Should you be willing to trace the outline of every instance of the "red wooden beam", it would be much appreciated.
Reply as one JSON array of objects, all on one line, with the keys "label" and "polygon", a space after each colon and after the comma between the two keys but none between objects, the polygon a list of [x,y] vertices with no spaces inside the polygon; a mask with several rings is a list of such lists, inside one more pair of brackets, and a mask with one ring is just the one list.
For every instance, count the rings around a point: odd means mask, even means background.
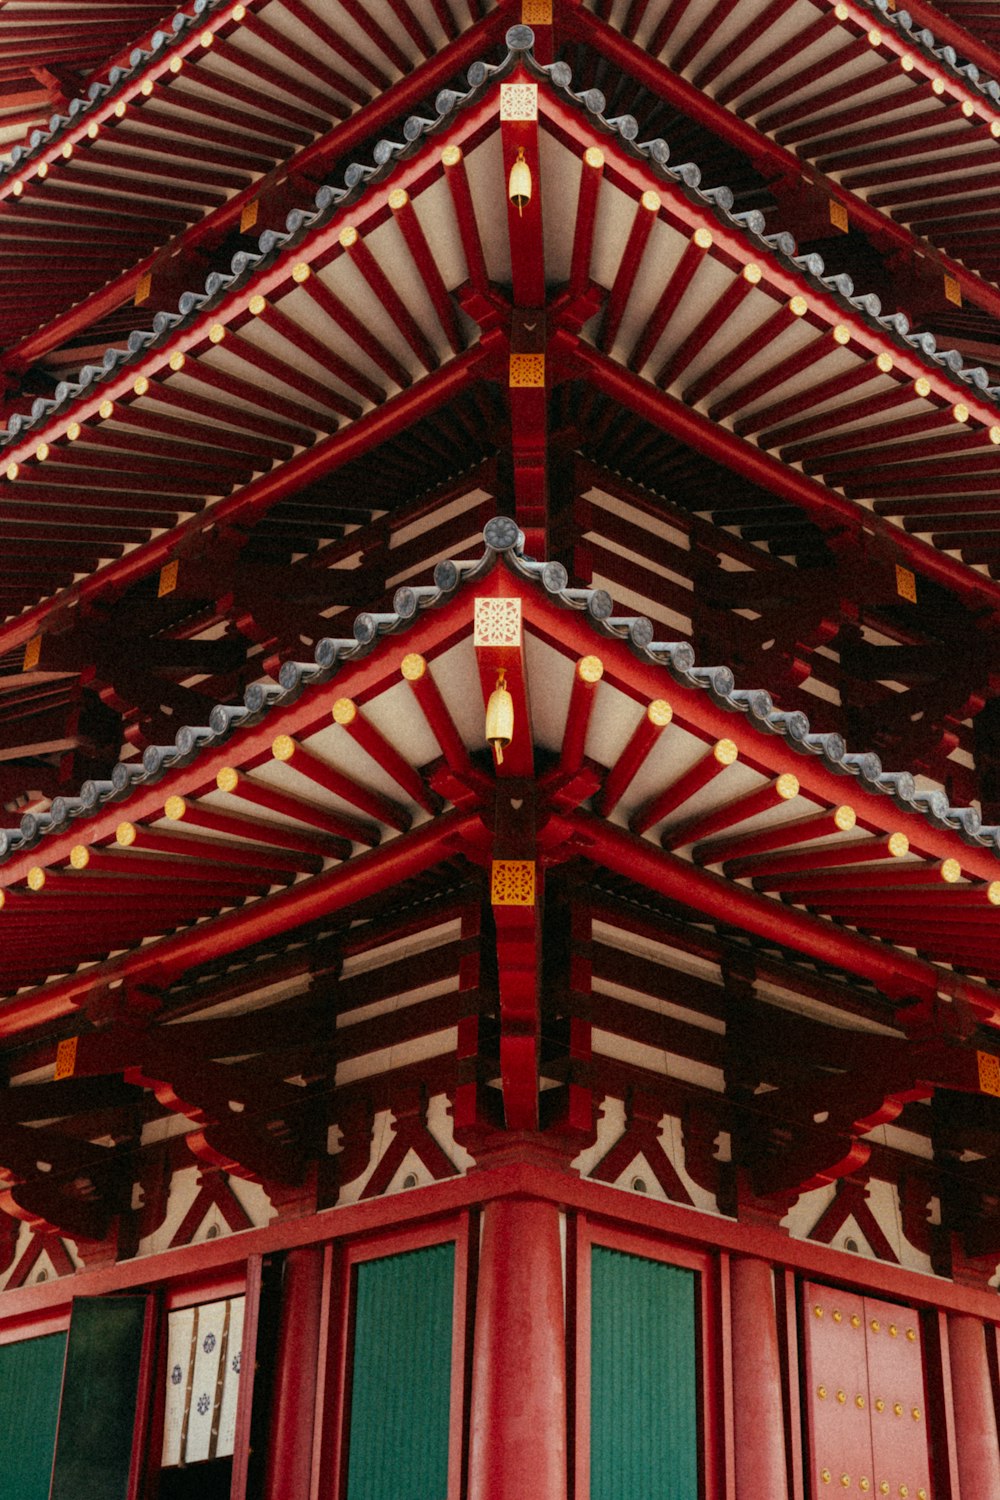
[{"label": "red wooden beam", "polygon": [[[613,281],[596,343],[605,352],[610,352],[614,345],[624,311],[660,209],[661,201],[658,193],[648,190],[640,196],[635,208],[632,222]],[[581,184],[581,199],[586,185],[599,174],[588,168],[585,156]],[[578,232],[580,226],[578,209]]]},{"label": "red wooden beam", "polygon": [[[856,826],[856,814],[854,808],[844,804],[760,830],[696,842],[691,852],[692,858],[699,865],[709,865],[759,856],[777,850],[785,850],[800,843],[848,832]],[[731,876],[732,871],[727,868],[726,874]]]},{"label": "red wooden beam", "polygon": [[410,799],[430,815],[436,815],[441,809],[440,799],[429,789],[419,771],[414,768],[364,714],[355,701],[345,696],[334,701],[332,712],[333,722],[338,725],[388,774]]},{"label": "red wooden beam", "polygon": [[506,743],[493,742],[494,772],[499,779],[530,778],[534,775],[534,745],[526,666],[524,659],[520,599],[501,597],[477,597],[474,602],[474,642],[484,713],[484,743],[491,727],[488,721],[494,694],[498,694],[497,703],[509,710],[509,722],[503,727],[510,732]]},{"label": "red wooden beam", "polygon": [[171,821],[183,822],[185,826],[232,838],[245,838],[297,853],[341,859],[347,858],[351,850],[348,841],[309,831],[280,826],[268,820],[263,821],[229,813],[202,802],[173,795],[164,804],[164,816]]},{"label": "red wooden beam", "polygon": [[[665,428],[680,440],[754,482],[800,505],[821,527],[840,522],[850,532],[859,533],[863,525],[860,509],[824,486],[771,458],[670,396],[613,364],[610,360],[569,335],[559,334],[568,356],[574,357],[597,389],[648,420]],[[892,541],[902,561],[907,561],[917,573],[935,581],[975,607],[995,607],[1000,588],[979,576],[974,578],[963,563],[942,554],[903,531],[892,532]]]},{"label": "red wooden beam", "polygon": [[708,812],[694,815],[662,833],[661,844],[666,849],[673,849],[714,835],[722,830],[745,822],[788,801],[794,800],[799,794],[798,778],[786,771],[756,790],[731,799]]},{"label": "red wooden beam", "polygon": [[744,301],[761,280],[761,271],[759,266],[752,262],[745,264],[741,272],[703,315],[695,326],[680,344],[674,348],[655,376],[656,384],[665,388],[675,383],[694,359],[736,313]]},{"label": "red wooden beam", "polygon": [[777,340],[785,330],[808,312],[808,305],[804,297],[796,296],[774,312],[684,390],[682,398],[689,405],[697,404]]},{"label": "red wooden beam", "polygon": [[483,247],[463,153],[460,146],[454,144],[444,147],[441,158],[455,213],[470,282],[477,293],[484,297],[489,297],[490,285]]},{"label": "red wooden beam", "polygon": [[[455,811],[445,814],[404,837],[393,839],[381,848],[353,858],[332,871],[296,885],[268,901],[162,940],[112,961],[102,969],[102,981],[151,982],[172,975],[341,910],[414,877],[454,854],[452,840],[482,828],[477,814]],[[84,1000],[94,984],[94,974],[84,971],[17,997],[0,1012],[0,1035],[8,1036],[52,1022],[71,1013]]]},{"label": "red wooden beam", "polygon": [[450,770],[463,781],[474,781],[478,775],[425,658],[415,651],[404,656],[400,669],[404,680],[408,683],[430,729],[442,752]]},{"label": "red wooden beam", "polygon": [[293,268],[292,281],[303,288],[313,304],[347,335],[401,389],[411,385],[412,381],[408,371],[375,337],[358,316],[333,293],[305,261]]},{"label": "red wooden beam", "polygon": [[603,818],[611,815],[673,717],[670,703],[662,698],[649,702],[620,755],[605,777],[604,784],[594,801],[595,808]]},{"label": "red wooden beam", "polygon": [[[867,421],[884,411],[925,399],[930,393],[930,384],[925,378],[912,383],[901,381],[889,390],[867,396],[792,422],[761,435],[760,446],[770,448],[779,448],[827,433],[856,421]],[[844,441],[850,442],[851,434]]]},{"label": "red wooden beam", "polygon": [[[806,346],[772,364],[759,375],[737,387],[729,395],[709,408],[709,415],[713,421],[718,422],[751,405],[778,387],[785,384],[834,354],[836,350],[850,344],[850,332],[842,325],[835,325],[832,329],[823,331]],[[803,387],[808,388],[809,382],[804,380]]]},{"label": "red wooden beam", "polygon": [[694,231],[677,264],[672,271],[654,309],[628,358],[628,367],[638,372],[646,365],[713,242],[712,232],[705,227]]},{"label": "red wooden beam", "polygon": [[[305,178],[324,176],[336,160],[345,160],[367,140],[371,140],[431,96],[484,51],[509,23],[515,0],[502,0],[491,13],[416,69],[360,0],[342,0],[344,6],[402,74],[397,84],[368,103],[365,109],[307,148],[293,159],[294,170]],[[65,343],[128,300],[144,275],[155,270],[158,250],[124,274],[7,350],[0,358],[0,367],[23,371],[50,350]],[[244,207],[259,193],[259,184],[245,181],[240,192],[188,232],[183,241],[188,252],[201,244],[212,245],[239,221]],[[168,49],[170,55],[156,60],[143,70],[143,78],[157,79],[168,74],[176,50]],[[72,135],[60,138],[58,150],[76,143],[86,144],[86,125],[82,125]],[[205,68],[197,69],[201,86],[208,86],[220,76]],[[182,53],[198,49],[197,35],[182,43]],[[225,22],[232,5],[211,21],[216,26]],[[206,181],[204,164],[198,163],[199,181]],[[164,164],[162,175],[171,176],[171,166]],[[129,88],[136,92],[141,84],[137,78]],[[137,171],[150,170],[143,162],[138,164]],[[27,170],[35,170],[34,159]]]},{"label": "red wooden beam", "polygon": [[436,370],[440,362],[427,337],[367,244],[353,225],[347,225],[340,232],[339,240],[341,248],[357,269],[388,313],[426,371]]},{"label": "red wooden beam", "polygon": [[457,353],[464,346],[454,305],[410,198],[405,189],[399,188],[390,192],[388,200],[389,206],[410,256],[431,301],[439,322],[453,353]]},{"label": "red wooden beam", "polygon": [[562,739],[559,770],[564,775],[575,775],[582,767],[588,730],[596,697],[596,689],[603,675],[603,664],[598,656],[588,655],[579,659],[574,670],[570,697]]},{"label": "red wooden beam", "polygon": [[[256,780],[233,767],[225,767],[217,773],[216,784],[220,790],[250,805],[260,807],[305,824],[330,837],[356,842],[372,847],[379,843],[381,835],[377,824],[364,822],[287,793],[260,780]],[[263,833],[267,825],[262,825]]]},{"label": "red wooden beam", "polygon": [[720,739],[702,754],[693,765],[657,794],[647,800],[630,818],[629,827],[634,834],[642,834],[685,804],[738,759],[737,746],[730,739]]},{"label": "red wooden beam", "polygon": [[[737,61],[762,36],[783,18],[792,7],[796,0],[772,0],[760,11],[750,18],[748,22],[728,44],[718,50],[694,76],[694,86],[703,92],[723,72]],[[800,53],[804,50],[800,32],[797,38]],[[634,38],[634,31],[623,28],[630,37]]]},{"label": "red wooden beam", "polygon": [[[566,32],[594,45],[611,66],[649,89],[656,98],[666,99],[691,118],[750,158],[766,177],[802,181],[802,166],[795,154],[767,138],[747,122],[747,116],[766,105],[766,99],[741,100],[739,115],[722,107],[742,90],[727,84],[718,101],[657,60],[659,33],[643,49],[580,5],[567,8],[561,22]],[[851,222],[880,241],[896,244],[910,257],[916,252],[910,232],[867,204],[864,199],[849,191],[850,181],[838,184],[830,183],[831,196],[846,200]],[[943,272],[957,280],[966,299],[996,316],[1000,315],[1000,290],[990,286],[957,260],[942,254],[937,258]],[[833,22],[826,12],[813,26],[798,34],[789,45],[791,57],[802,56],[802,49],[825,35]],[[780,47],[761,65],[764,69],[781,66],[783,60]],[[870,49],[865,36],[849,45],[859,56]],[[664,16],[664,24],[676,6],[676,0]]]},{"label": "red wooden beam", "polygon": [[[324,759],[287,734],[276,736],[272,746],[272,753],[276,760],[291,767],[308,781],[353,806],[377,823],[385,823],[398,831],[405,832],[411,824],[410,814],[401,806],[390,799],[368,789],[332,766]],[[267,824],[267,837],[271,836],[271,825]]]},{"label": "red wooden beam", "polygon": [[957,860],[903,862],[896,858],[890,857],[880,863],[873,863],[864,869],[836,870],[818,869],[770,874],[754,877],[754,889],[765,893],[778,892],[805,900],[814,894],[820,899],[827,893],[849,891],[863,899],[865,892],[877,892],[914,886],[936,891],[961,879],[961,868]]},{"label": "red wooden beam", "polygon": [[514,304],[524,308],[541,308],[545,302],[545,271],[543,233],[542,179],[540,160],[537,103],[533,111],[524,105],[525,99],[536,98],[539,85],[520,67],[500,87],[501,107],[500,111],[504,182],[505,189],[512,171],[518,161],[527,168],[531,185],[530,197],[516,204],[505,192],[505,202],[510,252]]},{"label": "red wooden beam", "polygon": [[[474,382],[481,362],[492,353],[492,344],[487,339],[413,387],[397,395],[341,432],[315,444],[276,473],[268,474],[212,509],[213,524],[221,525],[240,516],[248,522],[282,500],[374,448],[454,398]],[[169,562],[186,537],[197,529],[186,523],[74,585],[72,600],[78,603],[100,596],[105,590],[118,591]],[[42,603],[0,626],[0,654],[14,649],[38,633],[51,610],[51,603]],[[108,401],[109,414],[117,409]]]},{"label": "red wooden beam", "polygon": [[804,851],[792,852],[780,848],[778,852],[754,851],[730,857],[724,867],[727,877],[737,879],[747,876],[762,876],[797,873],[803,871],[824,871],[838,866],[867,864],[873,861],[899,860],[909,853],[909,842],[904,834],[897,832],[875,837],[863,837],[823,844]]},{"label": "red wooden beam", "polygon": [[1000,1015],[1000,995],[949,973],[945,974],[918,960],[809,917],[785,905],[776,903],[661,851],[648,842],[591,815],[575,812],[566,817],[583,843],[589,859],[619,875],[730,926],[737,926],[779,946],[793,949],[866,978],[892,999],[934,996],[940,989],[967,1000],[995,1024]]},{"label": "red wooden beam", "polygon": [[568,291],[572,299],[580,296],[588,287],[598,200],[604,165],[604,155],[597,146],[589,146],[584,153],[576,209]]},{"label": "red wooden beam", "polygon": [[380,403],[386,396],[384,389],[328,347],[326,343],[282,310],[274,306],[263,297],[253,297],[249,304],[249,311],[294,348],[299,350],[335,378],[373,403]]}]

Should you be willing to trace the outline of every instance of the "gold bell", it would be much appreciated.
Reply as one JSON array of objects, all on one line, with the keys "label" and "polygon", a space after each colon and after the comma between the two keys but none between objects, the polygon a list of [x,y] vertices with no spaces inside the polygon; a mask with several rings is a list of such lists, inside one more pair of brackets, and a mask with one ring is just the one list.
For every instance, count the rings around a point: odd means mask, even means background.
[{"label": "gold bell", "polygon": [[513,701],[510,693],[505,684],[505,669],[499,668],[497,682],[488,702],[486,714],[486,740],[493,748],[496,764],[501,765],[503,761],[503,750],[510,744],[513,733],[514,720]]},{"label": "gold bell", "polygon": [[524,148],[519,146],[517,157],[511,168],[508,183],[508,195],[511,202],[517,207],[519,215],[523,213],[523,208],[531,199],[533,186],[530,167],[525,159]]}]

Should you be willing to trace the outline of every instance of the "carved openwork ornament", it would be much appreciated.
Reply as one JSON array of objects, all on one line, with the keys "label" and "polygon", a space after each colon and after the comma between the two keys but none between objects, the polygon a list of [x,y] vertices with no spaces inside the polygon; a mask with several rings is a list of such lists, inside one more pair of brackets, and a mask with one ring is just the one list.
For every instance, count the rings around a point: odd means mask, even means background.
[{"label": "carved openwork ornament", "polygon": [[492,864],[491,883],[491,901],[494,906],[533,906],[535,902],[535,862],[527,860],[494,860]]},{"label": "carved openwork ornament", "polygon": [[56,1081],[73,1076],[75,1070],[78,1042],[79,1038],[75,1036],[61,1040],[58,1044],[56,1058],[54,1077]]},{"label": "carved openwork ornament", "polygon": [[518,83],[505,83],[501,85],[500,118],[504,122],[529,121],[536,121],[538,112],[537,99],[537,84],[520,82]]},{"label": "carved openwork ornament", "polygon": [[545,384],[545,354],[540,353],[511,353],[509,363],[509,388],[543,388]]},{"label": "carved openwork ornament", "polygon": [[895,570],[897,594],[912,603],[917,603],[916,579],[911,570],[897,564]]},{"label": "carved openwork ornament", "polygon": [[176,558],[165,564],[160,573],[158,585],[158,598],[167,596],[175,591],[177,587],[179,571],[179,559]]},{"label": "carved openwork ornament", "polygon": [[990,1053],[977,1051],[979,1086],[981,1092],[993,1096],[1000,1097],[1000,1057]]},{"label": "carved openwork ornament", "polygon": [[522,610],[520,598],[479,598],[475,599],[474,622],[474,648],[518,648],[521,644],[522,622]]}]

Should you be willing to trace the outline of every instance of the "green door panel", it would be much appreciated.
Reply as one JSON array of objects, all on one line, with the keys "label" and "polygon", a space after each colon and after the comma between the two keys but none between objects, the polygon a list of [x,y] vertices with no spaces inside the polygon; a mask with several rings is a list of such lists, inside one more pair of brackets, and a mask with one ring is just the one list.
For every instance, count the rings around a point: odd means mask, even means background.
[{"label": "green door panel", "polygon": [[4,1456],[0,1467],[0,1500],[48,1500],[67,1335],[59,1333],[0,1347],[0,1452]]},{"label": "green door panel", "polygon": [[591,1500],[698,1500],[698,1404],[696,1342],[696,1277],[694,1272],[595,1245],[592,1251],[591,1426]]},{"label": "green door panel", "polygon": [[447,1500],[454,1271],[454,1244],[448,1243],[359,1264],[356,1273],[355,1321],[350,1418],[347,1500]]},{"label": "green door panel", "polygon": [[51,1494],[53,1500],[126,1500],[147,1299],[138,1297],[77,1298],[73,1304]]}]

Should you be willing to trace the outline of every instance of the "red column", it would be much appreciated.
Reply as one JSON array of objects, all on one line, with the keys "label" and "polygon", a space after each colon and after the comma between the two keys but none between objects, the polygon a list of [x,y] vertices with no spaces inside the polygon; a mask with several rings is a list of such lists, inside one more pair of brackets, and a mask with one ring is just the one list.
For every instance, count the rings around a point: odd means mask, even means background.
[{"label": "red column", "polygon": [[478,1283],[473,1360],[469,1500],[565,1500],[567,1489],[567,1403],[563,1276],[558,1209],[550,1203],[501,1199],[485,1207]]},{"label": "red column", "polygon": [[948,1319],[948,1340],[953,1398],[955,1439],[962,1500],[996,1500],[1000,1495],[1000,1453],[983,1324],[979,1319],[968,1315],[950,1315]]},{"label": "red column", "polygon": [[784,1412],[772,1267],[760,1259],[737,1257],[731,1261],[731,1326],[733,1377],[735,1470],[737,1500],[787,1500],[788,1491],[785,1446]]},{"label": "red column", "polygon": [[286,1255],[282,1283],[282,1300],[266,1470],[265,1500],[300,1500],[309,1493],[311,1471],[323,1263],[322,1248],[291,1249]]}]

